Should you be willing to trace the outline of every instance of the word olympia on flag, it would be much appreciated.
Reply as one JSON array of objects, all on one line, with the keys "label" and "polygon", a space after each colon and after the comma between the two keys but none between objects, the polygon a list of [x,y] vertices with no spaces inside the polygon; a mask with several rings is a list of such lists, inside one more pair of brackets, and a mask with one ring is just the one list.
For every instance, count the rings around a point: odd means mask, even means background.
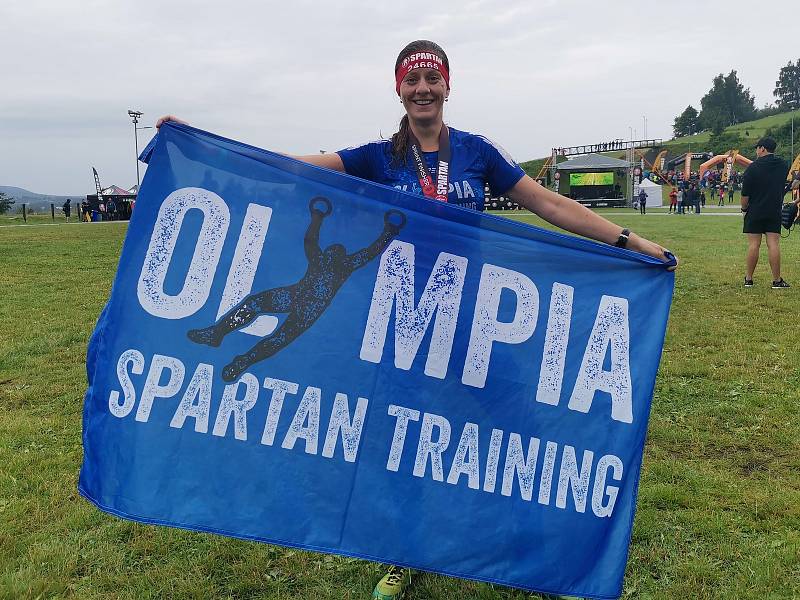
[{"label": "word olympia on flag", "polygon": [[316,167],[185,126],[168,123],[145,151],[148,169],[123,248],[112,292],[89,343],[80,493],[103,510],[128,519],[370,559],[538,591],[614,599],[621,594],[649,412],[675,277],[661,262],[639,254],[453,206]]}]

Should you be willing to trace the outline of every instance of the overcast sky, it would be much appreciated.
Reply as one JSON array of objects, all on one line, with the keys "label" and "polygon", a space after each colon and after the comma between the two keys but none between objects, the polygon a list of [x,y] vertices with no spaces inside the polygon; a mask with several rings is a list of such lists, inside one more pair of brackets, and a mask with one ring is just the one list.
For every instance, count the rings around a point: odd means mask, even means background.
[{"label": "overcast sky", "polygon": [[[142,126],[151,125],[160,114],[175,113],[198,127],[268,149],[294,153],[331,151],[393,134],[403,112],[394,89],[393,65],[398,52],[409,40],[424,38],[439,42],[450,56],[452,89],[444,120],[455,127],[486,135],[505,147],[519,162],[545,156],[551,147],[593,143],[629,136],[631,127],[641,139],[646,116],[648,137],[670,137],[673,118],[690,103],[696,107],[716,74],[736,69],[760,107],[774,100],[772,92],[780,67],[800,58],[794,14],[797,0],[762,2],[620,2],[515,0],[499,1],[265,1],[1,0],[0,5],[0,183],[41,193],[79,195],[93,192],[92,165],[99,171],[103,185],[131,186],[136,182],[133,127],[126,110],[144,111]],[[139,131],[141,148],[154,130]]]}]

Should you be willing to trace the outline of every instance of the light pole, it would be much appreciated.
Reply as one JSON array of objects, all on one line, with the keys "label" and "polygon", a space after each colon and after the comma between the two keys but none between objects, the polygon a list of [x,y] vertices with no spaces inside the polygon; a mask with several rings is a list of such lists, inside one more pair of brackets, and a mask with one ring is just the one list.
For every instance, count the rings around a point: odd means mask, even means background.
[{"label": "light pole", "polygon": [[633,165],[635,157],[634,146],[635,129],[631,126],[629,126],[629,138],[630,142],[627,153],[628,167],[626,191],[628,206],[633,206]]},{"label": "light pole", "polygon": [[139,159],[138,140],[138,130],[151,129],[153,128],[150,126],[142,127],[138,127],[139,118],[144,114],[140,111],[132,110],[127,110],[128,114],[132,119],[134,128],[135,142],[135,156],[137,179],[137,195],[140,185]]},{"label": "light pole", "polygon": [[643,126],[644,124],[643,131],[643,137],[646,141],[647,137],[647,117],[643,115]]}]

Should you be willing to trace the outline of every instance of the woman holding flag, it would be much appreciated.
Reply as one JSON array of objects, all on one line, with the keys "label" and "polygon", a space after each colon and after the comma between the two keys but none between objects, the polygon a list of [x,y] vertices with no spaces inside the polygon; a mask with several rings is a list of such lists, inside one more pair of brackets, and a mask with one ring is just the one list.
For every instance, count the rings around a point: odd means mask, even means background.
[{"label": "woman holding flag", "polygon": [[[449,99],[450,90],[449,59],[439,44],[425,40],[417,40],[408,44],[398,55],[395,65],[396,91],[406,111],[398,131],[391,138],[331,153],[293,157],[306,162],[473,209],[484,211],[484,183],[488,182],[493,192],[505,196],[554,225],[572,233],[639,252],[666,261],[670,260],[663,247],[616,225],[578,203],[547,189],[528,176],[504,150],[484,137],[445,126],[443,118],[444,105]],[[183,122],[170,114],[157,120],[156,127],[167,121]]]},{"label": "woman holding flag", "polygon": [[[443,111],[450,94],[450,67],[447,55],[438,44],[425,40],[417,40],[407,45],[398,55],[394,68],[396,91],[405,110],[399,129],[391,138],[329,153],[293,157],[302,161],[475,210],[484,211],[484,185],[487,181],[493,193],[505,196],[551,223],[569,232],[645,254],[672,263],[668,268],[676,269],[678,259],[659,245],[616,225],[578,203],[547,189],[525,174],[521,167],[501,148],[483,136],[455,129],[444,124]],[[375,588],[372,597],[381,600],[400,600],[411,577],[408,569],[391,567]],[[157,121],[157,127],[166,121],[182,121],[168,114]]]}]

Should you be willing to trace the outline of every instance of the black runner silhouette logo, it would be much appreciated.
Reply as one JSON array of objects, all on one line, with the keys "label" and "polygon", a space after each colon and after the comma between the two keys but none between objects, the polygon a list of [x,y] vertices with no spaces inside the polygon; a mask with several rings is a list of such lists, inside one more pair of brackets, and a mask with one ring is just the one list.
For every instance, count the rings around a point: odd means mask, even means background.
[{"label": "black runner silhouette logo", "polygon": [[188,339],[196,343],[217,347],[228,333],[247,326],[260,315],[271,313],[287,313],[287,318],[272,333],[262,339],[243,355],[237,355],[222,371],[223,381],[230,382],[236,380],[247,368],[274,355],[311,327],[327,308],[338,291],[353,272],[381,254],[406,224],[406,216],[398,210],[390,210],[385,213],[383,230],[376,240],[363,249],[348,255],[343,244],[333,244],[322,250],[319,244],[319,233],[323,220],[332,213],[332,205],[328,199],[320,196],[312,199],[309,204],[311,221],[304,237],[304,248],[309,267],[303,277],[296,284],[271,289],[249,295],[211,326],[201,329],[193,329],[187,332]]}]

